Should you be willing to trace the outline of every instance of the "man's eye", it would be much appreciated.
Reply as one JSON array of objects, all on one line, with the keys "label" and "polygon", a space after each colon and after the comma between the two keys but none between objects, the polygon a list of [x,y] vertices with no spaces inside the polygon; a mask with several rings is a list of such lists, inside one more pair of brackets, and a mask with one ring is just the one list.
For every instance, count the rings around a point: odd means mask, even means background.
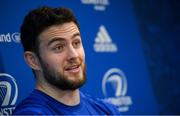
[{"label": "man's eye", "polygon": [[77,48],[81,45],[81,41],[77,40],[79,41],[74,41],[73,43],[73,47],[76,48]]},{"label": "man's eye", "polygon": [[58,45],[56,46],[52,49],[56,52],[62,52],[65,46],[63,45]]}]

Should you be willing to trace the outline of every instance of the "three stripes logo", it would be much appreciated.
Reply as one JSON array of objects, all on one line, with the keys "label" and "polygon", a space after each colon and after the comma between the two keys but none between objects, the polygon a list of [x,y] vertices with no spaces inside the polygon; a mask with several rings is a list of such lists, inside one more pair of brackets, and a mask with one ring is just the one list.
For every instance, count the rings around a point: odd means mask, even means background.
[{"label": "three stripes logo", "polygon": [[118,50],[117,46],[115,46],[117,45],[113,43],[111,38],[108,33],[106,29],[102,24],[99,29],[99,32],[97,33],[97,37],[95,38],[94,49],[96,52],[117,52]]},{"label": "three stripes logo", "polygon": [[0,115],[11,115],[13,110],[15,109],[15,105],[17,100],[18,94],[18,88],[15,80],[11,75],[4,73],[0,73],[0,107],[1,105],[0,110]]}]

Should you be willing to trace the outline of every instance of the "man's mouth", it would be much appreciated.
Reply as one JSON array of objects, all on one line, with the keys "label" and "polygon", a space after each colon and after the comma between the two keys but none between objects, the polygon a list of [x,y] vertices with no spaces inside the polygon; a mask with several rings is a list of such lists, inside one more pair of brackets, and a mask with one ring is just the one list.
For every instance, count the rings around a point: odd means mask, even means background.
[{"label": "man's mouth", "polygon": [[76,73],[80,71],[80,65],[70,65],[72,66],[67,66],[69,67],[65,68],[65,71],[72,73]]}]

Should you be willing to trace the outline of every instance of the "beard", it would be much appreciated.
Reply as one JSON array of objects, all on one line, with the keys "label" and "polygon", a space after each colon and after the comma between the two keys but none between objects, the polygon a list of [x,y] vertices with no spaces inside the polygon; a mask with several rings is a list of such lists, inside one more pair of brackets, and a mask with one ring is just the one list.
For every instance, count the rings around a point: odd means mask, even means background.
[{"label": "beard", "polygon": [[[84,63],[84,67],[83,65],[82,70],[83,74],[80,76],[84,76],[82,77],[77,77],[77,79],[72,79],[74,80],[69,79],[68,76],[67,76],[60,72],[51,68],[50,67],[50,66],[41,60],[40,63],[41,61],[41,65],[43,70],[43,74],[46,81],[51,85],[52,85],[57,88],[63,90],[75,90],[81,87],[86,81],[86,67]],[[76,78],[75,76],[74,78]]]}]

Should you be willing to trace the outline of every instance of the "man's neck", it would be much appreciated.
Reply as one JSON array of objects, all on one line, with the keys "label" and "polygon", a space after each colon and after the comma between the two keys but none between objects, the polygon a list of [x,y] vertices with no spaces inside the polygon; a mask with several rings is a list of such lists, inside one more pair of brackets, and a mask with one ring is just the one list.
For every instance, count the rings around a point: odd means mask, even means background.
[{"label": "man's neck", "polygon": [[73,90],[61,90],[55,87],[49,86],[51,85],[46,85],[38,84],[37,86],[36,84],[36,89],[37,89],[45,93],[58,101],[64,104],[69,106],[73,106],[79,104],[80,102],[80,98],[79,89]]}]

